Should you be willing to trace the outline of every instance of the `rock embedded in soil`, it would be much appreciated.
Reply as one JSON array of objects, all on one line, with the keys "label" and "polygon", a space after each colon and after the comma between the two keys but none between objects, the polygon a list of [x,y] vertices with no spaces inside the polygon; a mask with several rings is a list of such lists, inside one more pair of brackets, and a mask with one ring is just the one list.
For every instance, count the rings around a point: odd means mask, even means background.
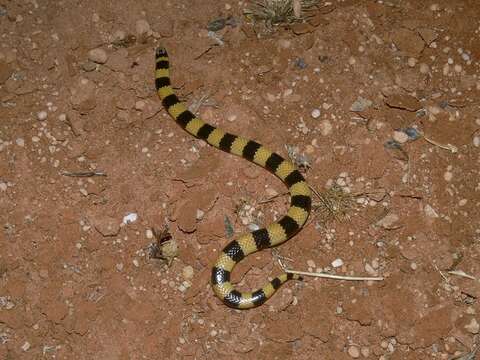
[{"label": "rock embedded in soil", "polygon": [[120,226],[119,221],[112,217],[108,216],[95,215],[91,220],[96,230],[105,237],[110,236],[114,236],[118,234],[120,230]]},{"label": "rock embedded in soil", "polygon": [[360,357],[360,351],[357,346],[350,346],[347,351],[350,357],[354,358],[355,359]]},{"label": "rock embedded in soil", "polygon": [[411,30],[403,28],[396,28],[391,35],[392,41],[399,50],[409,56],[416,57],[422,52],[425,46],[424,40],[415,32]]},{"label": "rock embedded in soil", "polygon": [[87,113],[96,107],[96,85],[91,81],[85,78],[80,78],[74,85],[71,89],[71,94],[70,101],[74,109],[79,111],[81,113]]},{"label": "rock embedded in soil", "polygon": [[6,82],[10,77],[12,75],[13,71],[12,67],[6,62],[2,60],[0,60],[0,84],[2,84]]},{"label": "rock embedded in soil", "polygon": [[364,111],[369,107],[372,105],[372,101],[364,98],[362,97],[358,97],[352,104],[350,108],[350,111],[355,112],[360,112]]},{"label": "rock embedded in soil", "polygon": [[414,112],[420,109],[421,105],[419,101],[414,97],[409,95],[398,94],[394,94],[389,96],[385,99],[385,102],[389,107],[401,109]]},{"label": "rock embedded in soil", "polygon": [[395,229],[399,227],[399,225],[397,224],[399,220],[399,216],[394,213],[389,213],[391,214],[388,214],[377,222],[376,225],[379,226],[383,227],[384,229],[389,230]]},{"label": "rock embedded in soil", "polygon": [[104,49],[100,48],[96,48],[89,51],[88,55],[88,59],[93,62],[98,64],[102,64],[106,63],[108,59],[108,55],[106,51]]}]

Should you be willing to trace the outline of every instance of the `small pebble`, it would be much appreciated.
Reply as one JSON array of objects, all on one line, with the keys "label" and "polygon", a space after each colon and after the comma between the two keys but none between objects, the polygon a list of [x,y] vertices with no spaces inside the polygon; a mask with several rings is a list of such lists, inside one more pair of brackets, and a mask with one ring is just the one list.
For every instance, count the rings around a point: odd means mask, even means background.
[{"label": "small pebble", "polygon": [[332,267],[336,268],[340,267],[344,265],[344,263],[342,259],[338,258],[339,259],[336,259],[331,263]]},{"label": "small pebble", "polygon": [[470,322],[469,324],[465,325],[465,329],[472,334],[478,334],[480,329],[480,325],[479,324],[475,318],[473,318]]},{"label": "small pebble", "polygon": [[376,270],[369,264],[367,262],[365,265],[365,270],[369,275],[376,276],[377,274]]},{"label": "small pebble", "polygon": [[312,118],[316,119],[316,118],[320,117],[321,113],[320,109],[316,109],[318,108],[314,109],[313,109],[311,113]]},{"label": "small pebble", "polygon": [[360,351],[357,346],[350,346],[348,349],[348,353],[350,357],[355,358],[359,358],[360,356]]},{"label": "small pebble", "polygon": [[102,64],[106,63],[108,58],[107,52],[104,50],[100,48],[96,48],[89,51],[88,55],[88,59],[95,63]]},{"label": "small pebble", "polygon": [[46,111],[39,111],[37,114],[37,118],[39,121],[43,121],[46,120],[48,115]]},{"label": "small pebble", "polygon": [[434,218],[438,218],[439,216],[435,210],[428,204],[424,206],[424,211],[427,217]]},{"label": "small pebble", "polygon": [[406,143],[409,139],[409,137],[405,132],[401,131],[394,131],[393,138],[396,141],[401,144]]},{"label": "small pebble", "polygon": [[417,62],[417,60],[415,58],[411,57],[409,59],[408,57],[407,63],[409,67],[415,67],[415,66]]},{"label": "small pebble", "polygon": [[31,345],[27,340],[21,347],[24,352],[26,352],[30,349]]},{"label": "small pebble", "polygon": [[427,64],[423,63],[421,63],[419,67],[420,71],[420,73],[424,74],[428,74],[430,70],[429,66]]},{"label": "small pebble", "polygon": [[320,131],[323,136],[327,136],[330,134],[331,134],[333,128],[331,122],[328,120],[323,120],[319,125]]},{"label": "small pebble", "polygon": [[150,24],[145,20],[143,19],[141,19],[136,21],[135,30],[136,28],[136,33],[139,35],[144,35],[148,34],[151,30]]},{"label": "small pebble", "polygon": [[475,136],[473,139],[473,145],[476,147],[480,147],[480,136]]},{"label": "small pebble", "polygon": [[291,41],[289,40],[284,39],[280,39],[278,42],[279,46],[282,48],[286,49],[290,48],[291,45]]},{"label": "small pebble", "polygon": [[118,42],[122,41],[126,39],[126,32],[122,30],[116,30],[113,34],[113,40],[114,42]]},{"label": "small pebble", "polygon": [[361,353],[364,358],[368,358],[370,354],[370,349],[367,347],[362,347],[361,349]]},{"label": "small pebble", "polygon": [[94,62],[89,60],[82,64],[82,69],[86,72],[90,72],[96,70],[97,66],[98,65]]},{"label": "small pebble", "polygon": [[444,174],[444,180],[448,182],[450,182],[451,181],[453,177],[453,173],[449,171],[446,171]]},{"label": "small pebble", "polygon": [[371,100],[366,99],[362,97],[358,97],[352,104],[350,108],[350,111],[355,112],[361,112],[365,110],[373,104]]},{"label": "small pebble", "polygon": [[205,214],[205,212],[203,210],[199,209],[197,209],[196,214],[196,219],[199,220],[203,219],[203,218]]},{"label": "small pebble", "polygon": [[25,140],[22,138],[17,138],[16,140],[16,144],[21,147],[24,147],[25,145]]},{"label": "small pebble", "polygon": [[188,265],[184,267],[182,271],[183,278],[186,280],[188,280],[192,279],[194,274],[194,270],[192,266]]},{"label": "small pebble", "polygon": [[135,109],[139,111],[141,111],[145,108],[146,104],[145,101],[141,100],[137,101],[136,101],[135,105]]},{"label": "small pebble", "polygon": [[123,217],[123,224],[127,224],[135,222],[138,218],[138,215],[135,213],[130,213]]}]

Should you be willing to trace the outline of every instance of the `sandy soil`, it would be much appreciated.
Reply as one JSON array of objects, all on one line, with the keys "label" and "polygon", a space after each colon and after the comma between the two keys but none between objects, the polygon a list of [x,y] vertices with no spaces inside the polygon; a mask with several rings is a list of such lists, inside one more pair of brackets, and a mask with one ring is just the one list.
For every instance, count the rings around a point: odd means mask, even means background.
[{"label": "sandy soil", "polygon": [[[479,329],[480,263],[480,76],[480,5],[477,1],[351,0],[323,2],[309,22],[269,32],[248,23],[242,14],[248,3],[217,1],[92,1],[0,0],[0,222],[0,359],[475,359]],[[180,96],[206,120],[232,132],[253,138],[286,156],[285,144],[296,147],[296,153],[311,164],[305,175],[313,188],[322,193],[334,185],[349,195],[348,217],[326,222],[320,206],[302,232],[279,248],[251,256],[236,268],[233,278],[244,289],[255,287],[281,271],[277,259],[283,257],[290,268],[341,275],[382,276],[384,281],[344,281],[308,278],[303,282],[290,282],[263,307],[245,312],[226,308],[214,296],[209,285],[210,268],[220,249],[228,242],[229,222],[236,234],[278,218],[289,205],[283,184],[264,170],[238,158],[209,147],[182,131],[164,112],[154,90],[154,48],[161,43],[170,50],[172,78]],[[151,256],[156,240],[151,230],[169,224],[175,259],[158,259]],[[231,16],[230,21],[217,21],[218,31],[208,33],[209,23]]]}]

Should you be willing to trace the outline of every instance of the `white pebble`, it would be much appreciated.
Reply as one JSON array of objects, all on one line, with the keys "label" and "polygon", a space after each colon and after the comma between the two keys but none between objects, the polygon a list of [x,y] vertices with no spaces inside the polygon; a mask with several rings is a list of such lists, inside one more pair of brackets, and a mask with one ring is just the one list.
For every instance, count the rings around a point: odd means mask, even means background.
[{"label": "white pebble", "polygon": [[311,113],[312,118],[316,119],[316,118],[320,117],[321,113],[320,109],[316,109],[318,108],[314,109],[313,109]]},{"label": "white pebble", "polygon": [[132,223],[136,221],[138,217],[139,216],[135,213],[130,213],[123,217],[123,221],[121,221],[125,224]]},{"label": "white pebble", "polygon": [[8,186],[7,183],[6,183],[2,181],[1,183],[0,181],[0,191],[6,191]]},{"label": "white pebble", "polygon": [[480,326],[476,319],[474,317],[470,322],[470,323],[464,326],[466,330],[472,334],[478,334],[480,330]]},{"label": "white pebble", "polygon": [[137,267],[139,267],[139,261],[136,259],[135,259],[132,261],[134,266]]},{"label": "white pebble", "polygon": [[46,120],[48,115],[46,111],[41,111],[37,113],[37,118],[39,121],[43,121]]},{"label": "white pebble", "polygon": [[473,139],[473,145],[476,147],[480,147],[480,136],[475,136]]},{"label": "white pebble", "polygon": [[147,229],[146,232],[146,238],[148,239],[152,239],[154,236],[153,231],[151,229]]},{"label": "white pebble", "polygon": [[331,262],[332,267],[337,268],[343,266],[344,263],[342,259],[338,258]]},{"label": "white pebble", "polygon": [[21,147],[24,147],[25,146],[25,142],[23,138],[17,138],[16,140],[16,144]]}]

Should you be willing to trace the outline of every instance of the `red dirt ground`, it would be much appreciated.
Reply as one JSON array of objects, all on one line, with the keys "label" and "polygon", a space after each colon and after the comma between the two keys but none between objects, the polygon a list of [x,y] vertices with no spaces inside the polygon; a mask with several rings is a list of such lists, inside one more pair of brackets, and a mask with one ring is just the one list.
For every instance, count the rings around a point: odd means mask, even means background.
[{"label": "red dirt ground", "polygon": [[[337,0],[324,3],[309,23],[267,32],[260,26],[251,26],[242,14],[249,3],[217,1],[92,1],[0,0],[0,217],[2,225],[0,247],[0,359],[475,359],[479,329],[480,260],[480,5],[477,1]],[[162,109],[154,88],[154,50],[160,43],[168,48],[172,65],[172,79],[181,97],[209,122],[258,141],[286,156],[285,144],[293,146],[311,162],[305,174],[311,186],[323,193],[333,182],[353,196],[348,219],[323,223],[319,212],[313,213],[307,226],[293,239],[276,249],[292,269],[358,276],[384,276],[384,281],[355,282],[313,278],[287,284],[266,304],[252,311],[232,311],[215,298],[209,285],[210,266],[226,242],[225,216],[230,220],[236,235],[248,230],[247,224],[265,225],[286,211],[288,201],[283,184],[265,171],[243,160],[207,146],[182,131]],[[243,260],[232,276],[243,289],[254,288],[281,271],[271,249]],[[160,229],[168,224],[179,254],[171,263],[148,256],[154,240],[150,228]],[[234,21],[212,35],[206,28],[211,21],[232,16]],[[123,225],[123,217],[134,212],[139,218]],[[97,176],[73,177],[68,173],[97,172]],[[415,140],[406,136],[406,128],[421,136]]]}]

